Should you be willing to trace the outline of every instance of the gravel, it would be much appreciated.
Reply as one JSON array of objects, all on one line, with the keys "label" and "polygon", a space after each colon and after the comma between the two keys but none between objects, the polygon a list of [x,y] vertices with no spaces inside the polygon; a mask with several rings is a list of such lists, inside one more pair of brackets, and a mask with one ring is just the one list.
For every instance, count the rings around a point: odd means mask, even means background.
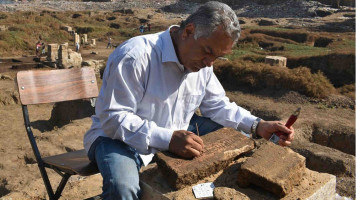
[{"label": "gravel", "polygon": [[[35,0],[24,2],[17,2],[9,0],[0,0],[0,11],[12,12],[19,11],[40,11],[44,10],[59,11],[111,11],[126,8],[150,8],[159,9],[166,13],[184,16],[193,12],[198,8],[200,4],[191,1],[169,0],[155,0],[151,1],[145,0],[117,0],[114,2],[89,2],[67,1],[55,1]],[[262,5],[250,0],[239,0],[231,6],[236,12],[239,17],[249,17],[253,18],[257,17],[272,18],[310,18],[317,17],[316,10],[324,9],[325,11],[334,12],[338,11],[328,6],[316,1],[302,0],[288,0],[274,4]],[[341,9],[349,9],[354,10],[354,8],[348,7],[341,7]]]}]

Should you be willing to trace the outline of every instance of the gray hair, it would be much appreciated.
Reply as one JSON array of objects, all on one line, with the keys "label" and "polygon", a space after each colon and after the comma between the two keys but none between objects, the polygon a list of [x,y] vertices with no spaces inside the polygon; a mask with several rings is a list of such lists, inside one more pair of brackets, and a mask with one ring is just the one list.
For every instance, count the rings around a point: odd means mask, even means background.
[{"label": "gray hair", "polygon": [[235,44],[240,36],[241,31],[238,19],[234,11],[227,5],[223,3],[215,1],[210,1],[201,6],[198,10],[189,16],[186,20],[181,23],[180,29],[183,30],[188,23],[193,23],[195,27],[194,39],[197,39],[201,37],[208,37],[221,25],[229,37],[230,36],[234,43]]}]

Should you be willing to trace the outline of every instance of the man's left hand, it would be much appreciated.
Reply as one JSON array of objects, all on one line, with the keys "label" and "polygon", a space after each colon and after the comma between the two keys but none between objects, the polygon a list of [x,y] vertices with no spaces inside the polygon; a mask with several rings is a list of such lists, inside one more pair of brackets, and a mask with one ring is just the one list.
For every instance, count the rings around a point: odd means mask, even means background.
[{"label": "man's left hand", "polygon": [[280,131],[284,133],[286,134],[280,136],[279,144],[282,146],[290,146],[294,138],[294,131],[293,127],[287,128],[282,122],[276,121],[267,121],[261,120],[258,125],[257,127],[256,134],[262,137],[267,140],[269,140],[273,133]]}]

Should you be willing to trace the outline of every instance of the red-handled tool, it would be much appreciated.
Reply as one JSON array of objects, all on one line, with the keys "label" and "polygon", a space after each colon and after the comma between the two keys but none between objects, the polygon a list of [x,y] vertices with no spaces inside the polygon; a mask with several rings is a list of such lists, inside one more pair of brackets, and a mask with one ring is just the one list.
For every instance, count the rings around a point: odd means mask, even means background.
[{"label": "red-handled tool", "polygon": [[[289,118],[285,125],[288,128],[290,128],[294,123],[297,119],[300,113],[301,108],[298,108]],[[279,140],[281,135],[287,135],[283,132],[279,131],[275,133],[274,133],[269,140],[270,141],[276,144],[278,144]]]}]

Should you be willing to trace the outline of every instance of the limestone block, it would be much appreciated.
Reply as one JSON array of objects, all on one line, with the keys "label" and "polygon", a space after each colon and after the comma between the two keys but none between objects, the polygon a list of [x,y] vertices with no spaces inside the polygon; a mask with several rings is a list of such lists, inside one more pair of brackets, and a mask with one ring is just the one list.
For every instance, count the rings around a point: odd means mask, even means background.
[{"label": "limestone block", "polygon": [[0,25],[0,31],[4,31],[8,30],[8,27],[4,25]]},{"label": "limestone block", "polygon": [[79,34],[75,33],[74,33],[73,37],[74,41],[74,45],[75,47],[76,43],[79,43],[80,42],[80,38]]},{"label": "limestone block", "polygon": [[64,26],[60,28],[68,32],[72,32],[73,31],[72,27],[68,26]]},{"label": "limestone block", "polygon": [[59,46],[58,55],[58,64],[60,68],[66,68],[70,67],[68,65],[68,43],[64,43]]},{"label": "limestone block", "polygon": [[88,38],[87,34],[83,34],[84,39],[84,43],[85,45],[88,41],[87,42]]},{"label": "limestone block", "polygon": [[94,46],[96,45],[96,39],[91,39],[92,43],[91,42],[92,46]]},{"label": "limestone block", "polygon": [[261,187],[275,194],[280,197],[283,197],[292,191],[294,185],[296,185],[300,183],[303,174],[306,168],[305,165],[306,161],[304,157],[295,152],[288,148],[279,146],[267,141],[254,152],[252,156],[247,159],[242,165],[238,173],[237,182],[240,187],[247,187],[250,183]]},{"label": "limestone block", "polygon": [[47,55],[47,61],[53,62],[57,62],[56,61],[58,58],[58,44],[48,44],[47,47],[48,52]]},{"label": "limestone block", "polygon": [[205,147],[204,151],[200,156],[190,160],[181,158],[169,152],[161,152],[157,153],[157,164],[159,168],[165,176],[171,186],[172,187],[178,189],[197,182],[203,178],[215,173],[229,165],[238,155],[249,151],[254,148],[254,141],[234,129],[228,128],[223,128],[203,136],[201,138],[204,142]]},{"label": "limestone block", "polygon": [[265,63],[270,64],[272,66],[286,67],[287,62],[287,58],[286,57],[276,56],[266,56],[265,59]]}]

